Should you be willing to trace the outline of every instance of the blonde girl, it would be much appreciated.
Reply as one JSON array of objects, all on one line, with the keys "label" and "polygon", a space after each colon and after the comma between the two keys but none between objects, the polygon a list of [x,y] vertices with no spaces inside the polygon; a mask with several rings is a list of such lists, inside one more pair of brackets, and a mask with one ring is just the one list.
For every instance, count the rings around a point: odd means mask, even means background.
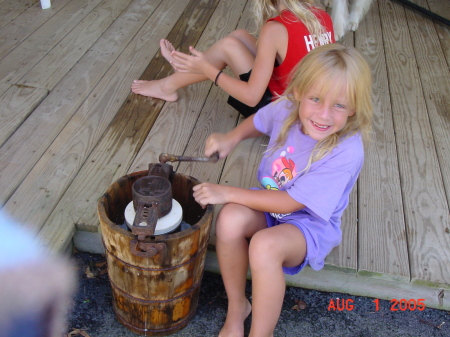
[{"label": "blonde girl", "polygon": [[[243,322],[252,310],[251,337],[272,336],[280,314],[285,290],[284,273],[297,274],[308,264],[317,271],[323,267],[325,258],[333,248],[341,242],[340,219],[348,203],[350,193],[362,168],[364,156],[364,145],[370,137],[372,113],[371,96],[371,73],[366,61],[356,49],[335,44],[329,44],[314,49],[299,64],[283,97],[263,108],[226,134],[213,134],[206,140],[205,155],[209,156],[217,151],[223,159],[241,140],[266,134],[270,137],[268,150],[262,160],[258,172],[258,178],[263,188],[249,190],[235,187],[204,183],[194,187],[194,196],[199,205],[216,204],[225,204],[218,216],[216,223],[216,246],[220,268],[228,298],[228,312],[220,336],[243,336]],[[252,305],[245,296],[246,272],[250,265],[252,279]]]},{"label": "blonde girl", "polygon": [[[190,46],[190,55],[176,51],[170,42],[164,39],[160,41],[161,53],[171,64],[176,72],[164,79],[151,81],[135,80],[132,85],[132,91],[137,94],[163,99],[167,101],[176,101],[178,97],[178,90],[188,85],[209,79],[219,86],[230,95],[229,103],[246,117],[250,115],[282,94],[286,88],[289,74],[295,65],[311,50],[317,46],[334,42],[334,33],[331,19],[327,13],[315,7],[315,0],[254,0],[254,11],[258,22],[262,23],[258,40],[246,30],[237,30],[217,42],[213,46],[203,53]],[[236,77],[226,75],[222,71],[228,65]]]}]

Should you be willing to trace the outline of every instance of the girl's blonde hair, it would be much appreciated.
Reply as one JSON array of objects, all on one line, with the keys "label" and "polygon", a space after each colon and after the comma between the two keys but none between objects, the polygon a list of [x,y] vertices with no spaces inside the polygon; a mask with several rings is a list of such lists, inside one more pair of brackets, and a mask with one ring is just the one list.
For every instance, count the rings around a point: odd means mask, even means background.
[{"label": "girl's blonde hair", "polygon": [[300,102],[295,97],[301,99],[311,87],[316,86],[322,95],[329,93],[337,97],[342,88],[346,89],[348,108],[356,111],[353,115],[348,117],[346,124],[343,129],[318,142],[312,153],[306,171],[312,163],[321,159],[331,152],[336,145],[342,140],[360,132],[365,146],[370,142],[372,127],[372,80],[370,68],[361,53],[353,47],[346,47],[335,43],[321,46],[314,49],[303,58],[291,74],[291,81],[281,99],[289,99],[292,103],[292,110],[285,122],[277,139],[273,151],[283,145],[291,127],[300,123],[299,114]]},{"label": "girl's blonde hair", "polygon": [[317,5],[315,0],[305,0],[301,1],[297,0],[254,0],[253,5],[253,11],[257,21],[258,29],[269,19],[281,14],[277,8],[278,4],[283,5],[301,21],[304,23],[310,33],[314,36],[319,36],[325,32],[325,29],[313,12]]}]

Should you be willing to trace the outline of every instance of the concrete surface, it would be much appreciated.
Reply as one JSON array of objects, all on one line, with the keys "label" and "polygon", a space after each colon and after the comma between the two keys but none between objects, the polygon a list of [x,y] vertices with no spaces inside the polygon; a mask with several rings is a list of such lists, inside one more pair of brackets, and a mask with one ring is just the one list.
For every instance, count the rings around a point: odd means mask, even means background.
[{"label": "concrete surface", "polygon": [[[334,293],[322,292],[294,287],[287,287],[283,308],[274,336],[278,337],[305,336],[317,337],[322,336],[362,336],[367,337],[380,336],[419,337],[437,336],[441,337],[450,336],[450,312],[427,308],[423,311],[415,310],[393,311],[390,301],[378,300],[380,310],[376,311],[375,299]],[[112,306],[112,295],[103,255],[84,253],[77,253],[72,256],[77,265],[79,283],[73,310],[68,323],[68,333],[77,329],[80,334],[72,334],[71,337],[83,336],[96,337],[133,337],[138,336],[124,327],[116,320]],[[227,301],[220,275],[206,271],[202,283],[199,305],[195,317],[184,329],[170,336],[182,336],[201,337],[217,336],[224,321],[227,307]],[[336,305],[338,298],[349,303],[348,309],[341,310],[328,310],[332,300]],[[297,300],[306,303],[306,309],[296,310]],[[251,315],[245,324],[245,331],[249,333]],[[250,280],[247,284],[247,292],[251,301],[251,285]],[[86,275],[86,269],[90,265],[90,272]]]}]

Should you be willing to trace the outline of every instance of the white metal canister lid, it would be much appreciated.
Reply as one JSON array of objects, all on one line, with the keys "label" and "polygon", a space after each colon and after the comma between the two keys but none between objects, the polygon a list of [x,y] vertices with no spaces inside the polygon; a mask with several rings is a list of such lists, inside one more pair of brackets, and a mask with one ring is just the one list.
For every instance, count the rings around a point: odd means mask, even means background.
[{"label": "white metal canister lid", "polygon": [[[170,212],[166,215],[158,219],[155,230],[155,235],[159,235],[169,233],[174,230],[178,227],[182,220],[182,208],[180,204],[174,199],[172,199],[172,208]],[[125,218],[127,226],[131,228],[136,214],[132,200],[127,206],[125,210]]]}]

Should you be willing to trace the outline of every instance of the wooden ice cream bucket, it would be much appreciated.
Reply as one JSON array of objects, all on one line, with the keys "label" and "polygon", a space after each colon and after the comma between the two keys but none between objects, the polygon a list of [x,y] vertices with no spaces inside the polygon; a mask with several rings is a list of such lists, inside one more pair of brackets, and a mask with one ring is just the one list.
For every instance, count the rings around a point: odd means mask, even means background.
[{"label": "wooden ice cream bucket", "polygon": [[132,185],[138,179],[147,175],[149,171],[143,171],[124,176],[114,182],[98,201],[98,212],[108,265],[108,272],[113,294],[113,304],[117,319],[130,330],[140,335],[153,336],[164,336],[172,334],[186,326],[194,316],[198,303],[200,288],[213,213],[213,206],[202,209],[192,196],[192,188],[200,182],[194,178],[177,173],[173,173],[170,178],[173,198],[181,204],[183,211],[183,221],[193,226],[180,232],[154,236],[147,236],[143,242],[136,242],[137,236],[119,226],[125,222],[124,215],[125,208],[132,199]]}]

